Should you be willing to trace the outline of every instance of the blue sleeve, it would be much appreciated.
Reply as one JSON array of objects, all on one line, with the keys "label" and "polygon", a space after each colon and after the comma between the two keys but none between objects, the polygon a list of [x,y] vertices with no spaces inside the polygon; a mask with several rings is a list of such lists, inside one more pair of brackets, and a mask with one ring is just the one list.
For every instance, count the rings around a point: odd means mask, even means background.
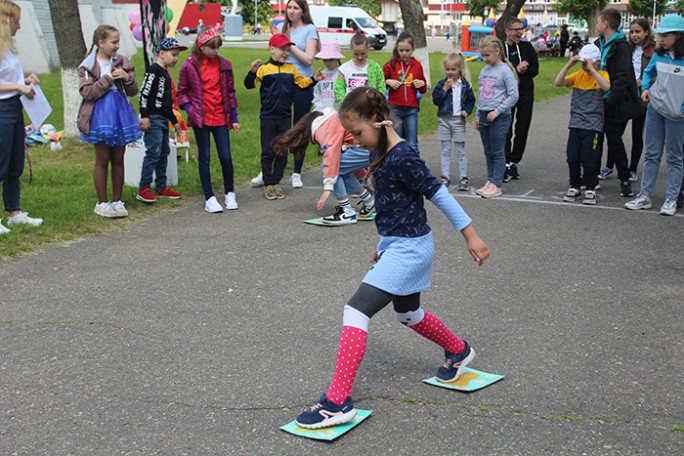
[{"label": "blue sleeve", "polygon": [[433,102],[436,106],[440,106],[446,98],[447,93],[443,89],[446,80],[444,79],[439,81],[433,90],[432,96]]},{"label": "blue sleeve", "polygon": [[465,81],[463,82],[467,85],[465,91],[464,101],[462,104],[462,109],[469,115],[471,114],[475,106],[475,97],[471,85]]},{"label": "blue sleeve", "polygon": [[654,55],[651,59],[647,67],[643,71],[643,75],[641,89],[642,91],[646,90],[650,90],[651,87],[657,73],[656,69],[656,65],[657,55]]},{"label": "blue sleeve", "polygon": [[430,198],[430,201],[441,210],[457,231],[461,231],[472,223],[471,219],[454,198],[447,190],[446,186],[442,185],[440,189]]}]

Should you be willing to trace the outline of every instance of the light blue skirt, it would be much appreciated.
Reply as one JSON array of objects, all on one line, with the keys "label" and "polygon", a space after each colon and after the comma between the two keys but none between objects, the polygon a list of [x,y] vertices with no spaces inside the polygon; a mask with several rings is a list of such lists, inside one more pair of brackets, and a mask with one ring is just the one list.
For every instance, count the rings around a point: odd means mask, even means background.
[{"label": "light blue skirt", "polygon": [[381,258],[368,271],[362,282],[394,295],[404,296],[429,289],[432,264],[434,253],[434,245],[432,231],[422,237],[381,237],[377,250]]}]

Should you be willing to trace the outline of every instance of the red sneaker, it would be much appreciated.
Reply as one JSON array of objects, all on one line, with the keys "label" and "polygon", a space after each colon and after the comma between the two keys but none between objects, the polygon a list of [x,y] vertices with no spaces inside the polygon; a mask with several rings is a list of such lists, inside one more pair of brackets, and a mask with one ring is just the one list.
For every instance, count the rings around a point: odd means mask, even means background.
[{"label": "red sneaker", "polygon": [[155,192],[157,196],[166,197],[170,199],[178,199],[182,198],[182,194],[174,190],[167,186],[164,190],[161,191],[155,190]]},{"label": "red sneaker", "polygon": [[143,202],[148,203],[153,203],[157,201],[150,188],[151,187],[142,187],[144,188],[140,189],[136,196],[136,199]]}]

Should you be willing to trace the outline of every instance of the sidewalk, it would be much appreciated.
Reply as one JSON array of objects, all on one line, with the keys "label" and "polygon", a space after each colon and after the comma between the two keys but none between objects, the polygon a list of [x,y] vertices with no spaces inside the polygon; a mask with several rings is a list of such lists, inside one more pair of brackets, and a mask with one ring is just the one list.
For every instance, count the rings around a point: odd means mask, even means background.
[{"label": "sidewalk", "polygon": [[[504,185],[504,197],[490,201],[468,194],[454,195],[475,221],[476,230],[492,249],[492,256],[480,269],[471,261],[460,236],[432,204],[426,204],[437,244],[431,290],[423,295],[423,307],[436,313],[478,351],[473,367],[506,375],[505,380],[469,396],[422,384],[442,362],[440,350],[401,326],[388,308],[373,318],[366,357],[353,392],[357,407],[375,410],[367,421],[331,446],[282,433],[278,428],[316,400],[327,387],[332,374],[343,306],[365,273],[378,237],[372,222],[330,229],[304,225],[302,220],[319,215],[314,206],[321,190],[318,170],[304,174],[305,189],[285,188],[286,200],[265,201],[262,189],[238,190],[239,210],[210,216],[199,205],[136,224],[125,230],[51,249],[0,266],[0,454],[269,455],[335,454],[590,455],[684,455],[684,433],[672,430],[684,426],[684,290],[681,240],[684,217],[661,217],[654,211],[626,212],[616,179],[605,181],[596,208],[560,202],[567,185],[565,154],[568,97],[536,104],[530,145],[520,168],[522,180]],[[484,159],[476,131],[469,127],[467,147],[470,179],[476,186],[484,181]],[[421,152],[431,169],[439,175],[439,146],[435,137],[420,138]],[[662,202],[664,179],[661,175],[653,199]]]}]

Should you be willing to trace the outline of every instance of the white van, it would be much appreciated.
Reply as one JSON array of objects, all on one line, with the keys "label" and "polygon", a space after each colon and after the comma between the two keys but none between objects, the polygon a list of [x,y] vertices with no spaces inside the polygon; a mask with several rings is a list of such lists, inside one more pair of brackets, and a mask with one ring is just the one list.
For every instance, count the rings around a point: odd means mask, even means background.
[{"label": "white van", "polygon": [[317,28],[321,41],[324,40],[334,39],[344,46],[349,46],[352,36],[358,31],[363,32],[367,37],[371,47],[377,50],[382,49],[387,43],[387,34],[365,11],[360,8],[353,6],[341,6],[337,7],[325,6],[318,6],[312,5],[310,10],[313,21]]}]

